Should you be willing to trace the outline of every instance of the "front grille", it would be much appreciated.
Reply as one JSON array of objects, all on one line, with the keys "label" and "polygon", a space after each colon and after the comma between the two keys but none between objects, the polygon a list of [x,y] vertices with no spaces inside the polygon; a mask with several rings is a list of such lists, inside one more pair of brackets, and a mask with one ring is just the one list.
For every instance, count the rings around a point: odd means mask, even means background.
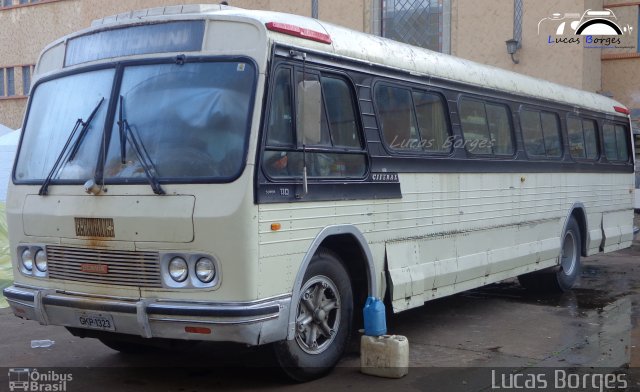
[{"label": "front grille", "polygon": [[48,268],[50,278],[55,279],[102,284],[143,287],[162,287],[158,252],[148,252],[126,251],[79,248],[73,247],[47,246]]}]

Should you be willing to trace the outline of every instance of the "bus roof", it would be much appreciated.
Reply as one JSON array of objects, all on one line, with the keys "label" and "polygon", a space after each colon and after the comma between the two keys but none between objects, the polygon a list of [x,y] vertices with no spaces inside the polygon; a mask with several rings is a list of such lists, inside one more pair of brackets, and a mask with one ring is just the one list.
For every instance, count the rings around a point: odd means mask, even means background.
[{"label": "bus roof", "polygon": [[[581,108],[620,115],[627,109],[615,100],[599,94],[588,92],[491,66],[480,64],[472,61],[360,32],[307,17],[297,15],[266,11],[247,10],[233,7],[209,4],[162,7],[130,12],[96,20],[92,24],[92,28],[104,29],[110,25],[123,25],[142,22],[146,19],[152,20],[165,19],[169,20],[179,15],[183,17],[188,15],[211,19],[242,20],[263,27],[274,42],[279,42],[329,53],[336,56],[367,62],[406,71],[416,75],[432,77],[519,95],[553,101]],[[329,43],[284,33],[275,29],[267,29],[267,23],[275,23],[303,29],[329,37]]]}]

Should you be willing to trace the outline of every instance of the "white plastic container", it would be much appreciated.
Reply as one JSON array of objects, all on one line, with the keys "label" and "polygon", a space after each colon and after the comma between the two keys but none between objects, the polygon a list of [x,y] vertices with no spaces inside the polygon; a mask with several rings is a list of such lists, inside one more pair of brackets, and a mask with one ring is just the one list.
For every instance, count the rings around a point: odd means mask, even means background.
[{"label": "white plastic container", "polygon": [[387,378],[400,378],[408,374],[409,360],[409,343],[406,337],[398,335],[385,335],[377,337],[369,336],[364,335],[361,339],[361,369],[362,373]]}]

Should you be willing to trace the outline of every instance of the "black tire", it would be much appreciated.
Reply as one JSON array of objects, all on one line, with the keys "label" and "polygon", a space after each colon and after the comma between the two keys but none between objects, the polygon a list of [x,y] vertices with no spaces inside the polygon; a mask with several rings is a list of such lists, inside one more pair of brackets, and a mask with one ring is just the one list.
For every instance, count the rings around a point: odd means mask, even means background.
[{"label": "black tire", "polygon": [[[287,376],[298,382],[304,382],[322,377],[333,369],[345,351],[351,334],[353,311],[353,296],[349,275],[339,258],[330,251],[322,249],[314,256],[304,276],[299,298],[295,298],[292,306],[296,306],[296,331],[294,339],[274,343],[273,348],[277,362]],[[329,336],[326,335],[329,328]]]},{"label": "black tire", "polygon": [[568,291],[572,288],[579,278],[581,271],[581,239],[579,227],[575,219],[571,217],[563,234],[561,245],[561,252],[559,258],[558,266],[553,267],[542,271],[522,275],[518,277],[520,284],[526,288],[541,293],[560,293]]}]

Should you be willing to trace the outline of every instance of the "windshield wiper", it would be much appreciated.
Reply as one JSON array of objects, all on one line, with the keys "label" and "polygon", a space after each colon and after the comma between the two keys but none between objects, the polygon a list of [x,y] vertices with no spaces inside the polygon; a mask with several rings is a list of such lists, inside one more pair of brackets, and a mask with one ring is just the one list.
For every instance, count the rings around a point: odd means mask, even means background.
[{"label": "windshield wiper", "polygon": [[[56,176],[62,164],[74,158],[85,136],[94,117],[104,101],[104,97],[103,96],[96,105],[85,122],[80,117],[76,122],[73,129],[68,138],[62,150],[58,156],[52,168],[48,174],[39,191],[39,195],[44,196],[48,195],[48,188],[54,176]],[[80,127],[80,132],[77,138],[72,142],[73,138]],[[71,150],[69,154],[65,153],[71,144]]]},{"label": "windshield wiper", "polygon": [[120,98],[119,117],[119,121],[118,122],[121,148],[121,160],[122,164],[126,164],[126,152],[125,143],[128,139],[136,154],[152,189],[155,194],[161,195],[165,193],[158,180],[155,167],[146,150],[142,141],[131,128],[123,115],[124,98],[121,94]]}]

